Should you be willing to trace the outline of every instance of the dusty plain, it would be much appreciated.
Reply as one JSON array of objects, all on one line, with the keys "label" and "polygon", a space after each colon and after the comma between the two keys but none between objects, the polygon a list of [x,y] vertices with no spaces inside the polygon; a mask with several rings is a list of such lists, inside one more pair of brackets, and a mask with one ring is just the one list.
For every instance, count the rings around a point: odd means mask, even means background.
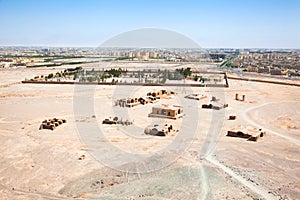
[{"label": "dusty plain", "polygon": [[[0,71],[0,160],[0,199],[148,199],[300,199],[300,92],[299,87],[233,80],[229,80],[229,88],[184,88],[180,87],[168,88],[176,92],[176,96],[170,99],[163,99],[154,104],[140,105],[133,108],[121,108],[113,106],[117,98],[145,96],[148,91],[162,88],[127,86],[92,86],[25,84],[19,83],[24,79],[61,70],[59,69],[16,69]],[[180,120],[168,120],[147,118],[155,104],[182,104],[185,115]],[[253,142],[240,138],[226,137],[227,130],[239,126],[260,128],[266,131],[266,136],[258,142]],[[151,123],[173,123],[180,131],[172,136],[163,137],[147,136],[143,133],[144,128]],[[66,119],[67,123],[60,126],[53,130],[38,130],[42,120],[55,117]],[[201,105],[208,102],[213,95],[229,105],[227,109],[217,110],[202,109]],[[109,125],[102,125],[102,119],[116,116],[133,121],[133,126]],[[187,99],[183,97],[192,93],[206,94],[208,98],[198,101]],[[234,100],[236,93],[247,96],[245,102]],[[93,103],[92,110],[85,110],[85,101]],[[228,120],[228,115],[237,115],[237,120]],[[146,160],[158,155],[158,161]],[[77,101],[81,97],[88,97],[82,101]],[[85,127],[84,131],[79,127]]]}]

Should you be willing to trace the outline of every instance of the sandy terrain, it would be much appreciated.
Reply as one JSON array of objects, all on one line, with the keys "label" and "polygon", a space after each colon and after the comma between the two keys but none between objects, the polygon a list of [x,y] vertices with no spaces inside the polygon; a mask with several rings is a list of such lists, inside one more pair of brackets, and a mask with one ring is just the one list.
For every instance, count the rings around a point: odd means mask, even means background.
[{"label": "sandy terrain", "polygon": [[[147,92],[156,88],[148,87],[112,86],[37,85],[33,84],[11,84],[36,75],[47,74],[54,70],[29,69],[31,70],[10,70],[0,71],[1,84],[0,93],[0,159],[0,199],[71,199],[75,198],[92,199],[298,199],[300,195],[300,137],[300,112],[300,91],[298,87],[230,80],[228,88],[169,88],[178,94],[173,98],[161,100],[154,104],[141,105],[128,109],[113,106],[114,100],[120,98],[145,96]],[[167,120],[147,118],[152,106],[162,104],[181,104],[185,114],[180,120]],[[240,125],[266,130],[266,136],[260,142],[252,142],[239,138],[226,137],[227,130]],[[180,131],[172,136],[162,137],[147,136],[143,133],[144,127],[154,123],[172,123]],[[66,119],[67,123],[57,127],[54,131],[38,129],[42,121],[53,117]],[[219,98],[221,102],[228,103],[229,107],[219,111],[200,108],[203,103],[208,103],[212,96]],[[115,116],[133,121],[133,126],[112,125],[102,125],[102,119]],[[189,93],[200,93],[209,97],[198,102],[183,97]],[[247,95],[245,102],[233,100],[236,93]],[[236,115],[237,119],[233,121],[227,120],[229,115]]]}]

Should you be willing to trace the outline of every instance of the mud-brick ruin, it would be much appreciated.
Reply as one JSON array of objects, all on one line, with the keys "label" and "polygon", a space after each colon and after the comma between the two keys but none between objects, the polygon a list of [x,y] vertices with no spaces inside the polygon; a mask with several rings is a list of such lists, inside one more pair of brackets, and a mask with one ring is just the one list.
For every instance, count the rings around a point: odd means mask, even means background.
[{"label": "mud-brick ruin", "polygon": [[256,128],[252,128],[240,126],[237,127],[232,129],[228,131],[226,136],[233,137],[237,137],[247,139],[249,141],[254,141],[256,142],[260,140],[264,137],[266,136],[266,132],[261,129]]},{"label": "mud-brick ruin", "polygon": [[64,119],[60,119],[55,118],[51,119],[48,119],[43,121],[39,128],[39,130],[46,129],[50,130],[54,130],[57,127],[64,123],[66,123],[66,120]]},{"label": "mud-brick ruin", "polygon": [[168,124],[160,125],[156,124],[156,125],[146,127],[144,131],[144,133],[148,135],[161,136],[174,135],[174,133],[180,131],[175,129],[174,128],[172,124]]}]

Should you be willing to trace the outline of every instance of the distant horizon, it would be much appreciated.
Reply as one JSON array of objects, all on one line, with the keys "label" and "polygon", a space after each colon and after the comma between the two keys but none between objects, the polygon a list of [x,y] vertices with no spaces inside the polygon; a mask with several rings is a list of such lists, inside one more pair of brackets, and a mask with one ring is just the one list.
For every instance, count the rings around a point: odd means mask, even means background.
[{"label": "distant horizon", "polygon": [[1,45],[0,43],[0,48],[9,47],[26,47],[31,48],[29,47],[36,48],[91,48],[95,49],[99,48],[106,49],[146,49],[254,49],[273,50],[300,50],[300,48],[286,48],[282,47],[276,48],[258,47],[210,47],[192,48],[155,48],[147,47],[143,48],[127,47],[108,47],[90,46],[65,46],[47,45]]}]

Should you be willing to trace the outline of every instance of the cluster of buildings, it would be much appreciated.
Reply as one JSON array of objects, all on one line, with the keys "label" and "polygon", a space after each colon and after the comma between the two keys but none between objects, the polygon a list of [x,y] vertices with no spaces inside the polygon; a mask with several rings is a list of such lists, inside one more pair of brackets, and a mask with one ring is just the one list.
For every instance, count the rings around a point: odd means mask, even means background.
[{"label": "cluster of buildings", "polygon": [[173,91],[162,89],[164,90],[160,90],[149,92],[146,97],[132,98],[125,98],[119,99],[115,101],[115,106],[126,107],[130,108],[133,107],[140,105],[144,105],[149,103],[153,103],[157,102],[158,99],[166,98],[170,98],[171,96],[175,94]]},{"label": "cluster of buildings", "polygon": [[[138,50],[130,49],[121,49],[115,48],[117,49],[109,49],[105,52],[102,50],[103,53],[107,53],[105,54],[110,57],[115,57],[120,60],[142,61],[159,60],[174,62],[192,62],[207,61],[207,62],[211,61],[211,58],[208,52],[203,50],[193,49],[195,50],[181,49],[136,49]],[[216,59],[218,60],[221,58],[219,57]]]},{"label": "cluster of buildings", "polygon": [[152,51],[120,51],[114,50],[116,51],[109,51],[108,55],[112,57],[129,58],[127,59],[136,60],[144,60],[155,59],[162,58],[162,55],[157,53],[158,52]]},{"label": "cluster of buildings", "polygon": [[50,48],[46,47],[0,47],[0,68],[19,67],[19,66],[34,67],[45,66],[52,65],[50,66],[60,65],[66,62],[68,63],[77,62],[91,62],[91,60],[100,59],[103,57],[102,53],[97,50],[93,48],[84,48],[54,47]]},{"label": "cluster of buildings", "polygon": [[39,62],[43,62],[45,60],[40,58],[17,57],[13,57],[1,58],[0,56],[0,68],[7,68],[14,67],[27,66],[33,63]]},{"label": "cluster of buildings", "polygon": [[82,47],[78,48],[74,47],[50,47],[52,48],[46,47],[31,47],[19,46],[21,47],[15,46],[11,46],[13,47],[0,47],[0,56],[7,57],[31,57],[35,58],[40,57],[44,57],[51,56],[49,57],[62,56],[77,56],[75,57],[85,56],[87,57],[93,55],[99,55],[98,51],[94,48],[88,48]]},{"label": "cluster of buildings", "polygon": [[0,68],[7,68],[17,66],[35,67],[46,66],[53,66],[72,63],[88,63],[92,62],[121,60],[134,61],[156,61],[154,60],[163,61],[177,62],[192,61],[199,61],[199,59],[207,58],[206,53],[201,53],[193,51],[184,50],[180,49],[176,50],[158,49],[141,49],[137,50],[133,49],[120,49],[116,48],[112,49],[94,48],[70,48],[66,47],[62,48],[58,48],[52,47],[53,48],[43,47],[0,47]]},{"label": "cluster of buildings", "polygon": [[130,108],[133,107],[140,105],[144,105],[148,103],[153,103],[157,100],[155,98],[151,98],[147,97],[146,98],[140,97],[138,98],[130,98],[124,99],[126,98],[116,100],[115,102],[115,106],[126,107]]},{"label": "cluster of buildings", "polygon": [[248,52],[244,52],[235,57],[231,62],[231,67],[237,67],[244,68],[244,71],[252,72],[269,74],[274,75],[280,75],[299,76],[300,74],[298,70],[300,70],[300,52],[278,52],[256,53],[258,52],[252,53]]},{"label": "cluster of buildings", "polygon": [[[121,99],[115,101],[115,106],[126,107],[130,108],[136,106],[140,105],[144,105],[148,103],[155,103],[159,99],[169,99],[176,94],[172,91],[163,89],[159,90],[148,92],[146,97]],[[151,113],[148,114],[148,117],[161,118],[170,119],[175,120],[183,116],[183,110],[182,106],[176,105],[172,105],[163,104],[159,105],[154,105],[152,108]],[[173,135],[173,133],[178,132],[173,126],[172,124],[157,124],[151,125],[146,127],[144,131],[145,134],[153,135],[158,136],[162,136]],[[106,124],[118,124],[118,118],[112,120],[106,119],[101,123]]]}]

